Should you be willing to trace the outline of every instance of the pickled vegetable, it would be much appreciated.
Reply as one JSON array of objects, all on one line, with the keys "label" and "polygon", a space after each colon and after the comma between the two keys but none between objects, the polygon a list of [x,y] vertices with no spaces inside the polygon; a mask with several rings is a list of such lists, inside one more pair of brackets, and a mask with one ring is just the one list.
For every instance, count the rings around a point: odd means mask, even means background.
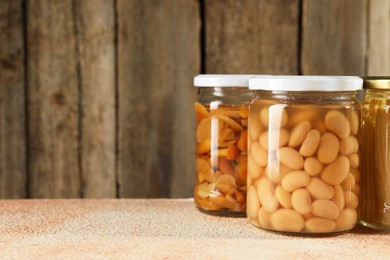
[{"label": "pickled vegetable", "polygon": [[[360,131],[359,118],[359,110],[344,105],[324,106],[298,105],[291,106],[257,100],[251,106],[249,122],[255,122],[256,128],[252,125],[250,130],[253,134],[248,140],[250,163],[257,165],[256,174],[248,174],[248,187],[251,191],[250,202],[247,209],[248,217],[252,224],[267,229],[284,232],[311,233],[326,233],[339,232],[351,229],[356,223],[358,214],[360,181],[359,160],[360,147],[359,138]],[[265,168],[265,172],[258,170]],[[248,167],[256,168],[248,164]]]},{"label": "pickled vegetable", "polygon": [[[195,202],[198,207],[211,213],[232,213],[245,214],[246,206],[247,176],[248,167],[247,150],[247,145],[248,133],[246,124],[249,112],[247,106],[221,106],[211,109],[197,102],[195,102],[195,108],[197,123],[196,133],[197,147],[197,178],[194,193]],[[253,170],[253,165],[248,165],[252,171],[260,171],[260,169]],[[255,208],[257,202],[251,198]]]}]

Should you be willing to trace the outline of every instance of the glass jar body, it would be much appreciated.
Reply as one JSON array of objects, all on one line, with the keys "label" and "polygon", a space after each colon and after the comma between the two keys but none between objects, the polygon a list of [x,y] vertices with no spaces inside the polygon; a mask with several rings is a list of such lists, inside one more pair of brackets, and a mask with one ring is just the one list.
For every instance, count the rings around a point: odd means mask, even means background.
[{"label": "glass jar body", "polygon": [[194,200],[196,205],[201,211],[212,214],[221,215],[230,215],[245,216],[246,208],[247,151],[247,131],[249,103],[254,97],[254,93],[247,88],[237,87],[231,87],[215,88],[210,87],[206,88],[200,88],[198,100],[195,104],[195,108],[197,124],[196,133],[196,181],[194,191]]},{"label": "glass jar body", "polygon": [[362,181],[365,185],[362,186],[361,223],[366,226],[377,229],[386,231],[390,231],[390,150],[389,152],[390,144],[390,111],[390,91],[387,90],[367,89],[363,104],[362,115],[363,122],[362,133]]},{"label": "glass jar body", "polygon": [[247,215],[252,224],[263,229],[282,232],[304,234],[328,234],[344,232],[353,228],[357,222],[360,190],[360,143],[359,139],[360,131],[360,104],[356,97],[356,92],[312,92],[258,91],[257,96],[262,98],[256,99],[250,106],[250,110],[248,130],[248,142]]}]

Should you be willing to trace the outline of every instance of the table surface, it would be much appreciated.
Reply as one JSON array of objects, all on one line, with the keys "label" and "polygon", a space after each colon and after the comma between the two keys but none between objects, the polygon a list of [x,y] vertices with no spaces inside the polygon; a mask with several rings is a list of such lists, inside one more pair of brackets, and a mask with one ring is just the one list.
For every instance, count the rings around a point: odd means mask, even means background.
[{"label": "table surface", "polygon": [[0,257],[5,258],[40,258],[44,257],[55,258],[83,258],[96,259],[110,257],[118,258],[159,259],[163,258],[186,259],[192,258],[235,259],[242,257],[246,259],[277,258],[390,258],[390,233],[381,232],[359,226],[349,233],[335,236],[317,237],[289,236],[262,230],[249,224],[246,218],[238,218],[211,216],[200,212],[194,207],[193,199],[121,199],[75,200],[0,200]]}]

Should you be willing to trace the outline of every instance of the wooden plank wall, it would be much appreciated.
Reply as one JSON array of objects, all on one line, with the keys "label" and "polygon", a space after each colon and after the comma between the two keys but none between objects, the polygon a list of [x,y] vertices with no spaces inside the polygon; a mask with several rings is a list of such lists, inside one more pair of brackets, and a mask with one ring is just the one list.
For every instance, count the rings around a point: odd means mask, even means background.
[{"label": "wooden plank wall", "polygon": [[26,76],[25,71],[25,50],[23,18],[22,1],[18,0],[12,1],[0,1],[0,198],[22,198],[27,196],[27,178],[26,137],[25,80]]},{"label": "wooden plank wall", "polygon": [[195,127],[193,103],[196,98],[196,89],[192,87],[193,76],[199,73],[233,73],[327,75],[390,75],[390,0],[130,0],[1,0],[0,5],[0,198],[159,197],[191,197],[195,174],[194,131]]}]

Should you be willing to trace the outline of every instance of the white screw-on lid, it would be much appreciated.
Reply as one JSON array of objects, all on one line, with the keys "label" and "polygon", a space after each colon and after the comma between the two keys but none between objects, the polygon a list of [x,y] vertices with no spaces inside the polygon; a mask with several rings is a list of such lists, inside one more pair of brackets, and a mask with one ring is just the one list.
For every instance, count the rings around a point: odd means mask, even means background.
[{"label": "white screw-on lid", "polygon": [[249,87],[251,90],[286,91],[349,91],[354,91],[362,89],[363,79],[359,77],[355,76],[254,76],[249,81]]},{"label": "white screw-on lid", "polygon": [[234,75],[235,74],[201,74],[194,77],[194,86],[199,87],[248,87],[249,83],[249,79],[255,75],[238,74]]}]

